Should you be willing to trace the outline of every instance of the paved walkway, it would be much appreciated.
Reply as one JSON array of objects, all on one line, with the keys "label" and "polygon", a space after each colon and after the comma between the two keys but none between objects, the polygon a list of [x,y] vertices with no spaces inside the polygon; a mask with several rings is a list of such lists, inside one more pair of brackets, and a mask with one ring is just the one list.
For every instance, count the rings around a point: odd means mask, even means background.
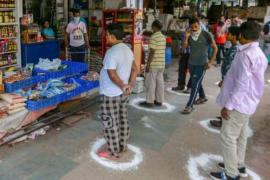
[{"label": "paved walkway", "polygon": [[[129,117],[131,125],[131,135],[130,144],[139,148],[143,153],[143,162],[135,169],[127,171],[118,171],[102,166],[90,158],[90,148],[97,139],[102,137],[102,127],[96,116],[98,109],[98,105],[89,108],[92,117],[79,122],[74,126],[69,128],[63,127],[58,131],[52,128],[45,136],[39,137],[35,140],[27,143],[20,143],[11,148],[7,147],[0,148],[0,180],[56,180],[60,179],[65,180],[105,180],[109,179],[122,180],[170,180],[209,179],[207,173],[211,170],[218,170],[215,165],[216,161],[216,155],[220,155],[219,137],[218,134],[211,132],[204,128],[198,122],[219,115],[219,109],[215,104],[215,98],[219,90],[215,83],[219,80],[220,74],[220,69],[214,67],[207,72],[204,84],[209,100],[205,105],[197,106],[193,114],[186,116],[180,114],[180,110],[185,107],[188,97],[184,95],[178,95],[170,92],[166,92],[166,102],[175,107],[171,112],[153,112],[137,109],[131,105],[129,109]],[[270,179],[270,173],[269,169],[270,163],[270,114],[269,110],[270,106],[269,96],[270,84],[267,84],[265,91],[264,98],[252,120],[250,125],[253,130],[254,134],[250,139],[248,146],[247,159],[248,166],[264,179]],[[177,61],[167,71],[167,88],[175,85],[177,77]],[[208,155],[200,156],[204,154],[209,154],[212,159],[203,167],[199,167],[196,171],[196,162],[202,165],[206,163]],[[129,152],[122,161],[130,161],[133,157],[133,153]],[[144,94],[132,96],[131,100],[139,97],[144,98]],[[192,168],[189,175],[188,163],[189,161]],[[270,79],[270,73],[268,70],[267,79]],[[200,157],[199,161],[196,157]]]}]

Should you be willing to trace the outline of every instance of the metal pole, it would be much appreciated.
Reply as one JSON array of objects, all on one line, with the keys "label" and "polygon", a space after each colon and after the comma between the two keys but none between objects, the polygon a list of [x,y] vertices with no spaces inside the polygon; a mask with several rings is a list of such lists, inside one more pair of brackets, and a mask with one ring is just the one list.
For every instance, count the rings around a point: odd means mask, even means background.
[{"label": "metal pole", "polygon": [[153,0],[154,8],[154,15],[156,18],[156,5],[157,1],[155,0]]}]

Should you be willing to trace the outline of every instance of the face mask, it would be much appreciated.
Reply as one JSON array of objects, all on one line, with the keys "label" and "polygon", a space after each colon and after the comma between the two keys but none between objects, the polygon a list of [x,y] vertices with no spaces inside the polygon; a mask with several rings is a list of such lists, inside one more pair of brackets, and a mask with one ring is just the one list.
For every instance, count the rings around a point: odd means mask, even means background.
[{"label": "face mask", "polygon": [[80,17],[74,17],[73,21],[74,19],[74,23],[78,24],[80,21]]},{"label": "face mask", "polygon": [[199,31],[193,32],[192,32],[191,36],[194,41],[197,41],[199,37],[199,36],[201,33],[201,29],[197,30]]}]

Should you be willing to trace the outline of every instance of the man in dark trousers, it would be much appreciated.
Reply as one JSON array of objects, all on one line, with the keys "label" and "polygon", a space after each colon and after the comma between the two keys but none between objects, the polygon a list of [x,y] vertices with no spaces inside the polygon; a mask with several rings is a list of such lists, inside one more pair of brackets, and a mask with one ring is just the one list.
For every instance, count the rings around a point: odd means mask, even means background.
[{"label": "man in dark trousers", "polygon": [[[181,49],[181,56],[179,62],[178,78],[178,82],[177,86],[172,88],[173,91],[181,91],[185,89],[186,83],[186,76],[188,69],[188,61],[190,53],[190,49],[189,47],[185,49]],[[185,38],[185,34],[183,34],[181,38],[181,40],[182,42]],[[186,88],[190,88],[190,80],[189,82]]]},{"label": "man in dark trousers", "polygon": [[[207,101],[207,99],[203,88],[202,83],[206,70],[210,68],[214,61],[216,57],[217,51],[217,47],[215,42],[211,35],[207,32],[202,30],[200,26],[200,20],[195,18],[190,20],[189,25],[190,23],[190,29],[186,32],[185,39],[183,43],[183,47],[185,50],[189,45],[191,50],[189,58],[189,69],[191,76],[191,92],[189,100],[185,108],[182,112],[184,114],[189,114],[192,112],[194,104],[202,104]],[[213,51],[209,61],[208,58],[208,49],[210,45]],[[199,92],[199,98],[196,100],[197,95]]]}]

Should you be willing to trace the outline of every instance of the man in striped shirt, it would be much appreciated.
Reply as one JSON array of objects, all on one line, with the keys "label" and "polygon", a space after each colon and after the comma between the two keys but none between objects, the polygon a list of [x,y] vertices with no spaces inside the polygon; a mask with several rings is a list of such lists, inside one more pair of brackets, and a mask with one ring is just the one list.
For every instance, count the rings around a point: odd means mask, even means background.
[{"label": "man in striped shirt", "polygon": [[162,104],[164,100],[164,80],[163,75],[165,67],[165,58],[166,40],[165,36],[161,33],[162,25],[160,21],[156,20],[152,23],[152,28],[154,33],[151,37],[149,46],[150,48],[150,52],[149,57],[146,68],[146,81],[145,79],[146,87],[146,101],[142,104],[149,107],[155,106],[154,105],[158,106],[162,106]]}]

